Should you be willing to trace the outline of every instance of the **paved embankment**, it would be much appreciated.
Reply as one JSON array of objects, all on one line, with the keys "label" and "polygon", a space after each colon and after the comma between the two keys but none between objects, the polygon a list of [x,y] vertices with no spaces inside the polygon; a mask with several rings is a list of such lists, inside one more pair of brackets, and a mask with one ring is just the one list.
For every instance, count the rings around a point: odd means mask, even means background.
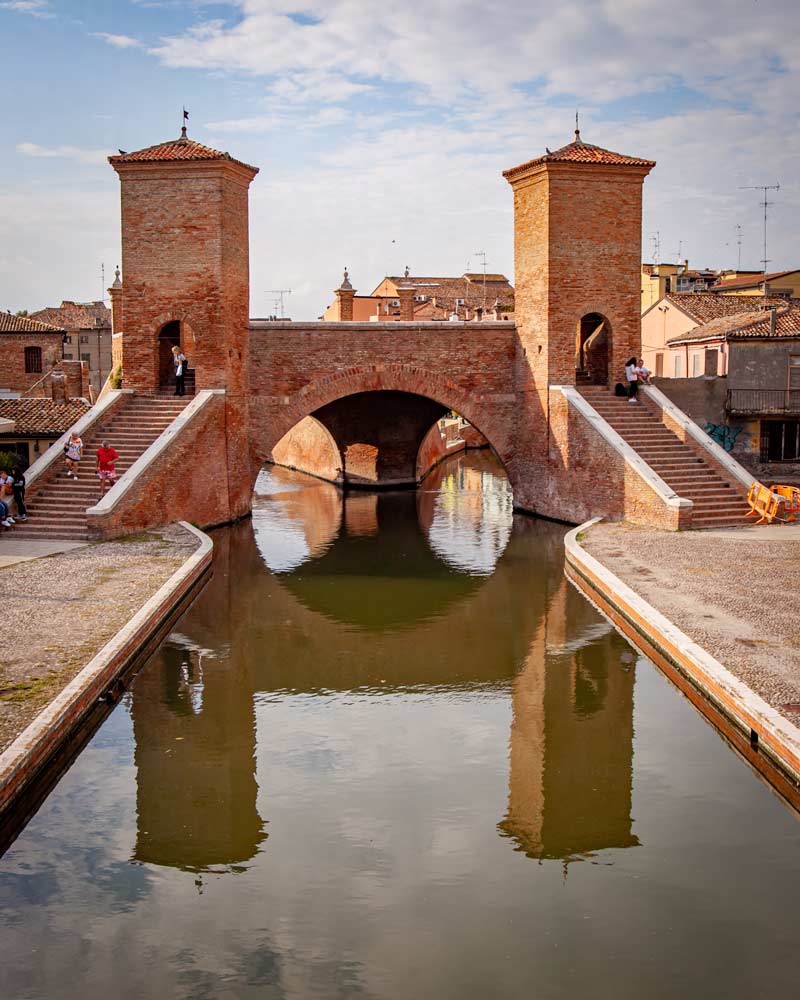
[{"label": "paved embankment", "polygon": [[[790,778],[789,795],[796,797],[800,784],[800,596],[794,584],[800,551],[800,527],[784,526],[671,534],[622,524],[589,523],[565,536],[567,574],[628,636],[657,661],[674,680],[682,674],[735,728],[721,727],[735,744],[741,742],[734,730],[748,737],[756,758],[760,747]],[[704,711],[695,694],[684,692]]]},{"label": "paved embankment", "polygon": [[596,524],[580,539],[585,549],[773,707],[796,723],[800,722],[800,587],[796,584],[800,556],[800,528],[785,526],[741,530],[669,533],[618,524]]},{"label": "paved embankment", "polygon": [[0,604],[3,622],[0,664],[0,750],[4,750],[61,691],[137,613],[202,545],[199,536],[177,524],[105,543],[85,545],[45,558],[38,558],[3,569],[0,573]]}]

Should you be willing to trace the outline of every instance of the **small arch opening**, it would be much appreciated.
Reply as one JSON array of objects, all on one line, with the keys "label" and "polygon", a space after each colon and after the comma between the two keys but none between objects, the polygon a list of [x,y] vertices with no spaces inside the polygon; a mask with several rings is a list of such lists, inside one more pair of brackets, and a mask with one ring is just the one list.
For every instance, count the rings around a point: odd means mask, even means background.
[{"label": "small arch opening", "polygon": [[611,345],[611,327],[607,319],[601,314],[592,312],[584,315],[578,323],[576,342],[576,381],[588,384],[603,385],[608,384],[609,374],[609,361]]},{"label": "small arch opening", "polygon": [[175,369],[172,352],[173,346],[181,346],[181,323],[177,319],[167,323],[159,330],[158,339],[159,388],[165,388],[173,386],[175,382]]}]

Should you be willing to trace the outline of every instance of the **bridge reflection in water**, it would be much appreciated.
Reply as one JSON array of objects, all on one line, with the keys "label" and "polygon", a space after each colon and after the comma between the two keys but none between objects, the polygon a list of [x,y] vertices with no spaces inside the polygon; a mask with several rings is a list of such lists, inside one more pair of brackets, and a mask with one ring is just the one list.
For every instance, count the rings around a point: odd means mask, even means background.
[{"label": "bridge reflection in water", "polygon": [[332,486],[286,470],[271,469],[261,478],[253,521],[216,533],[215,577],[145,671],[136,680],[131,693],[137,775],[137,834],[135,857],[140,861],[192,871],[237,870],[266,848],[270,777],[257,771],[257,702],[277,696],[351,694],[353,698],[422,693],[432,697],[511,692],[508,805],[497,825],[498,833],[529,857],[565,860],[638,843],[631,829],[634,666],[627,646],[566,582],[561,571],[562,527],[513,515],[507,482],[489,452],[448,460],[429,477],[417,493],[342,494]]}]

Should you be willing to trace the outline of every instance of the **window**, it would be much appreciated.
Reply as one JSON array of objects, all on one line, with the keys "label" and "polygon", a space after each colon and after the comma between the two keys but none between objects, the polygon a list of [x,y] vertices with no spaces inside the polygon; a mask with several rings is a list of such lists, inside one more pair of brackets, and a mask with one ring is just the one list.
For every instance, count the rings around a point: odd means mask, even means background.
[{"label": "window", "polygon": [[671,293],[672,289],[672,282],[671,277],[666,277],[665,282],[665,294]]},{"label": "window", "polygon": [[698,353],[694,353],[692,356],[692,377],[698,377],[701,373],[701,355]]},{"label": "window", "polygon": [[25,347],[25,373],[42,373],[42,349],[39,347]]},{"label": "window", "polygon": [[88,335],[81,335],[80,338],[80,342],[81,344],[85,344],[89,342],[89,338]]},{"label": "window", "polygon": [[791,355],[789,358],[789,368],[788,389],[800,389],[800,355]]},{"label": "window", "polygon": [[674,377],[679,378],[683,376],[683,359],[680,354],[676,354],[674,358]]},{"label": "window", "polygon": [[760,439],[760,461],[765,462],[796,462],[800,456],[800,420],[788,420],[784,421],[762,421]]},{"label": "window", "polygon": [[64,339],[64,343],[68,344],[72,344],[73,343],[73,339],[72,335],[67,334],[69,335],[65,335]]},{"label": "window", "polygon": [[90,364],[91,360],[91,355],[88,353],[81,353],[80,358],[81,361]]},{"label": "window", "polygon": [[465,304],[465,299],[463,298],[457,298],[454,303],[458,306],[464,306]]}]

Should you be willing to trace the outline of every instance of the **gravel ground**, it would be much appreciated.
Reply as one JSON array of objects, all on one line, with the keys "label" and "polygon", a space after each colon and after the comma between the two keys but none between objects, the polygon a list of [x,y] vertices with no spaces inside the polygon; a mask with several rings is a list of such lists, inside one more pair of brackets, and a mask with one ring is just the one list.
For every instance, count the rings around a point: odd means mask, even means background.
[{"label": "gravel ground", "polygon": [[760,537],[756,531],[665,532],[619,524],[597,524],[581,538],[584,548],[770,704],[794,723],[800,724],[800,589],[797,585],[800,562],[800,529],[784,528],[783,536],[774,532]]},{"label": "gravel ground", "polygon": [[176,524],[156,531],[145,532],[109,542],[89,544],[72,551],[11,566],[0,571],[0,604],[3,623],[0,665],[0,751],[9,745],[37,714],[125,624],[198,547],[197,538]]}]

